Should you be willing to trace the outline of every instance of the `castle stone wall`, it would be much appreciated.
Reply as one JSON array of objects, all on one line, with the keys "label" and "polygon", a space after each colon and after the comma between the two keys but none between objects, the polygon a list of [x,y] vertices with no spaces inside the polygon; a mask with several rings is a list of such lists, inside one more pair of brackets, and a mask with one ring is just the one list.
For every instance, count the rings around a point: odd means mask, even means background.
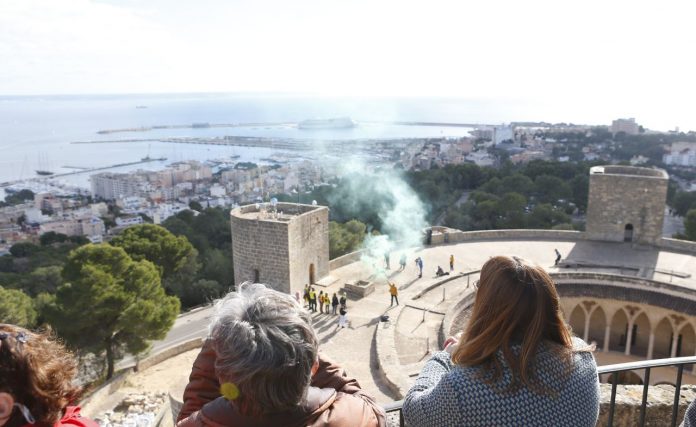
[{"label": "castle stone wall", "polygon": [[297,291],[302,292],[304,285],[310,283],[310,269],[313,264],[314,280],[317,281],[329,274],[329,210],[325,206],[300,216],[292,220],[289,225],[289,231],[290,281],[290,291],[293,293]]},{"label": "castle stone wall", "polygon": [[315,281],[328,274],[329,263],[328,220],[328,208],[320,206],[280,203],[272,213],[267,205],[248,205],[232,210],[230,214],[231,218],[233,261],[235,281],[237,285],[246,281],[254,281],[258,271],[258,282],[264,283],[279,291],[291,293],[302,290],[303,286],[309,282],[310,265],[314,263]]},{"label": "castle stone wall", "polygon": [[664,170],[621,166],[597,166],[591,167],[586,229],[586,237],[591,240],[625,241],[627,224],[632,226],[630,241],[645,244],[659,245],[661,240],[668,183],[668,176]]}]

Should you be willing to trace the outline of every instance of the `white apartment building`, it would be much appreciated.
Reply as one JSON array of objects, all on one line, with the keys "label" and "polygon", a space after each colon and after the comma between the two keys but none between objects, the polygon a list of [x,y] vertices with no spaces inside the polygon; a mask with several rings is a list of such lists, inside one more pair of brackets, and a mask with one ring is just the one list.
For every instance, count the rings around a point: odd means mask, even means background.
[{"label": "white apartment building", "polygon": [[685,141],[678,141],[671,144],[663,156],[663,162],[668,165],[685,166],[696,166],[696,143]]},{"label": "white apartment building", "polygon": [[623,132],[629,135],[637,135],[639,132],[639,126],[636,122],[634,118],[629,118],[625,119],[617,119],[612,122],[611,129],[612,134],[616,134],[619,132]]},{"label": "white apartment building", "polygon": [[91,191],[93,196],[106,200],[113,200],[124,197],[139,196],[141,192],[142,179],[138,175],[117,173],[104,172],[90,176],[91,186]]}]

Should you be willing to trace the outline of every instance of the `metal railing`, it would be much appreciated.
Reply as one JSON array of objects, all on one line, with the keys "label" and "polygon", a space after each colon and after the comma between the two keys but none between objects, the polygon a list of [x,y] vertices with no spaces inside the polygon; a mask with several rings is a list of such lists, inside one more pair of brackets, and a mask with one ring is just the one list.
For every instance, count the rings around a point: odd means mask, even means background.
[{"label": "metal railing", "polygon": [[[675,391],[670,426],[675,427],[679,411],[679,399],[682,380],[685,365],[696,364],[696,356],[682,357],[648,360],[610,365],[598,366],[598,375],[610,374],[612,387],[608,411],[608,419],[607,426],[612,427],[616,405],[616,395],[619,373],[624,372],[640,370],[644,371],[643,384],[643,392],[638,425],[642,427],[645,425],[647,400],[651,369],[663,367],[672,367],[677,369],[675,385]],[[405,426],[402,410],[403,400],[399,400],[383,406],[389,419],[395,419],[398,415],[398,424],[387,424],[391,426],[395,425],[401,427]]]}]

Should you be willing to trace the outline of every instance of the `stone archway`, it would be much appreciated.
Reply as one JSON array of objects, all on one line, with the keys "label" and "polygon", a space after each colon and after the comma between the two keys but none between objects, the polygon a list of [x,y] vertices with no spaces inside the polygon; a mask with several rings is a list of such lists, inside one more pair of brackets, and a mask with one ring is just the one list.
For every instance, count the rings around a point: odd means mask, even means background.
[{"label": "stone archway", "polygon": [[670,352],[673,333],[672,323],[665,316],[657,325],[654,330],[654,341],[652,358],[654,359],[670,357]]},{"label": "stone archway", "polygon": [[315,267],[313,263],[309,265],[309,284],[311,285],[315,284],[315,278],[316,274],[315,271]]},{"label": "stone archway", "polygon": [[643,312],[638,316],[636,317],[633,323],[633,329],[631,350],[631,355],[643,357],[647,357],[651,329],[650,322],[645,312]]},{"label": "stone archway", "polygon": [[569,319],[569,323],[572,329],[574,335],[580,338],[584,338],[585,320],[586,316],[584,310],[579,303],[572,311]]},{"label": "stone archway", "polygon": [[678,346],[677,357],[682,356],[692,356],[696,355],[696,333],[693,328],[691,324],[688,323],[683,326],[679,332],[680,338],[680,345]]},{"label": "stone archway", "polygon": [[[617,384],[639,385],[643,385],[643,379],[636,373],[632,371],[624,371],[618,373],[618,377]],[[609,374],[606,382],[612,384],[613,375]]]},{"label": "stone archway", "polygon": [[590,317],[588,336],[588,343],[597,342],[597,351],[603,349],[606,326],[607,324],[606,315],[604,311],[601,307],[597,307],[592,313]]},{"label": "stone archway", "polygon": [[628,321],[628,317],[623,309],[619,309],[614,315],[611,322],[610,335],[610,351],[624,352],[626,347]]}]

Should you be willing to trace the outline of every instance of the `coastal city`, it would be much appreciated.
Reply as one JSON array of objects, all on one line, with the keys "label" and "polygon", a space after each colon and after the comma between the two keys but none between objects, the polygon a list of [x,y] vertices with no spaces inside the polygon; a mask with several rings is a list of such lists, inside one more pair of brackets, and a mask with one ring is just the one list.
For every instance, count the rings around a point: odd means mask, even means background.
[{"label": "coastal city", "polygon": [[[673,133],[646,131],[633,119],[617,119],[607,126],[537,123],[514,123],[498,126],[483,126],[473,129],[468,137],[415,139],[342,141],[336,144],[323,144],[321,159],[311,152],[310,142],[282,141],[285,147],[296,147],[293,151],[280,152],[263,159],[263,164],[238,161],[232,158],[203,161],[184,161],[167,164],[164,169],[156,170],[139,169],[128,173],[103,171],[89,175],[90,189],[53,186],[50,171],[40,171],[49,174],[3,188],[8,195],[29,189],[31,197],[18,203],[0,208],[0,255],[8,253],[13,244],[24,241],[37,241],[41,235],[50,232],[83,237],[94,243],[105,241],[130,226],[146,222],[160,224],[168,218],[193,206],[229,208],[250,203],[265,202],[279,195],[297,197],[318,187],[331,185],[339,177],[341,158],[349,150],[353,156],[363,159],[369,168],[392,168],[409,171],[420,171],[467,163],[483,167],[501,167],[503,158],[515,165],[537,161],[578,162],[576,161],[615,163],[622,161],[634,166],[657,163],[670,167],[689,169],[696,166],[696,143],[688,140],[680,141],[678,130]],[[612,157],[617,145],[612,136],[651,136],[671,136],[669,143],[660,144],[661,158],[652,159],[641,153],[620,159]],[[238,138],[226,137],[211,139],[198,138],[195,144],[238,144]],[[683,191],[696,191],[696,179],[683,179],[673,176]],[[252,142],[264,144],[270,141],[255,137]]]},{"label": "coastal city", "polygon": [[694,2],[499,0],[493,2],[365,0],[201,0],[0,0],[0,304],[0,427],[540,427],[696,427],[696,114]]}]

